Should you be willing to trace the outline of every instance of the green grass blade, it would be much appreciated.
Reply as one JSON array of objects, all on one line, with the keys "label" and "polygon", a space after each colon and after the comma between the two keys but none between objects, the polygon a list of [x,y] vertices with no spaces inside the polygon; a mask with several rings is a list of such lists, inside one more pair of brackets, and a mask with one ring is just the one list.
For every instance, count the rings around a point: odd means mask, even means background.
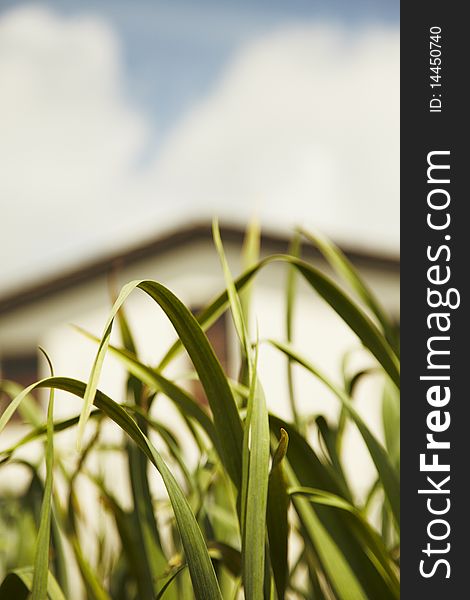
[{"label": "green grass blade", "polygon": [[78,538],[75,532],[69,535],[69,540],[73,549],[76,561],[86,589],[89,600],[112,600],[104,588],[104,584],[99,580],[94,570],[91,566],[86,557],[79,542]]},{"label": "green grass blade", "polygon": [[[341,483],[344,491],[343,496],[349,500],[352,500],[352,494],[345,476],[339,453],[337,450],[338,444],[337,431],[334,427],[330,427],[328,423],[324,417],[320,415],[315,420],[316,425],[323,441],[330,461],[337,478]],[[345,410],[342,405],[342,411],[346,412],[346,408]]]},{"label": "green grass blade", "polygon": [[[46,475],[43,499],[41,509],[39,529],[36,544],[34,562],[34,572],[32,590],[32,600],[43,600],[47,597],[49,566],[49,559],[51,527],[52,498],[54,459],[53,432],[54,389],[50,389],[47,418],[46,461]],[[48,363],[52,376],[54,375],[52,365],[50,360],[46,353],[42,351]]]},{"label": "green grass blade", "polygon": [[240,299],[236,291],[224,250],[217,221],[214,220],[212,229],[214,242],[222,267],[232,316],[234,325],[242,347],[242,352],[249,361],[250,351],[247,338],[247,331]]},{"label": "green grass blade", "polygon": [[[47,424],[43,424],[36,427],[26,434],[12,446],[1,451],[0,456],[0,464],[7,462],[11,457],[15,451],[28,443],[35,441],[43,436],[47,434]],[[77,425],[80,417],[78,416],[62,420],[56,421],[53,424],[54,434],[68,429]],[[95,411],[90,414],[90,418],[100,418],[102,415],[101,411]]]},{"label": "green grass blade", "polygon": [[253,358],[248,338],[247,329],[240,300],[234,285],[220,236],[217,221],[213,223],[213,236],[222,266],[233,320],[241,344],[242,354],[247,362],[250,391],[248,399],[247,416],[244,432],[243,449],[242,500],[241,504],[243,580],[246,597],[255,600],[262,600],[264,592],[266,521],[270,449],[268,414],[264,394],[257,377],[257,347]]},{"label": "green grass blade", "polygon": [[[135,556],[141,556],[135,570],[142,600],[147,596],[152,600],[159,589],[158,579],[167,567],[167,560],[163,550],[153,508],[153,502],[148,480],[147,469],[148,464],[147,459],[133,443],[127,443],[126,447],[129,475],[133,500],[134,511],[132,517],[132,529],[135,533],[137,552]],[[126,351],[137,356],[137,348],[123,307],[122,306],[117,315],[122,342]],[[143,402],[144,384],[130,372],[127,382],[127,390],[130,400],[134,402],[136,408],[142,407]],[[146,414],[142,408],[136,412],[137,422],[144,433],[147,434],[147,422],[144,418]],[[173,588],[167,596],[176,600]],[[129,559],[133,558],[128,553]]]},{"label": "green grass blade", "polygon": [[[102,481],[93,477],[89,477],[98,487],[105,505],[111,513],[114,518],[121,543],[123,553],[126,557],[129,568],[136,581],[140,600],[154,600],[155,594],[154,583],[147,573],[148,565],[146,560],[147,556],[141,556],[148,551],[142,544],[141,530],[139,526],[139,516],[136,510],[129,512],[123,510],[111,493],[105,487]],[[157,577],[163,574],[167,565],[166,561],[161,566],[161,572],[156,574]]]},{"label": "green grass blade", "polygon": [[[21,418],[35,426],[38,426],[43,420],[43,415],[35,399],[31,397],[25,397],[18,408]],[[24,387],[15,382],[7,380],[2,380],[0,383],[0,391],[7,395],[11,399],[15,398],[23,389]]]},{"label": "green grass blade", "polygon": [[268,415],[264,395],[256,375],[256,363],[254,364],[252,392],[249,399],[248,414],[245,432],[247,437],[249,436],[249,454],[246,463],[248,468],[245,504],[246,508],[242,541],[243,576],[246,597],[255,600],[262,600],[265,564],[266,516],[268,488],[270,444]]},{"label": "green grass blade", "polygon": [[[253,266],[259,261],[260,249],[260,238],[261,234],[259,221],[256,219],[252,219],[247,228],[243,244],[242,253],[242,267],[244,272]],[[240,300],[246,326],[248,331],[250,331],[250,311],[251,289],[251,285],[248,284],[244,290],[240,294]]]},{"label": "green grass blade", "polygon": [[[288,267],[286,285],[286,339],[288,344],[292,343],[293,339],[294,311],[297,286],[297,274],[295,266]],[[293,420],[297,427],[299,427],[300,421],[295,398],[294,379],[293,374],[292,361],[287,357],[287,379],[289,399]],[[300,256],[301,244],[300,236],[296,234],[291,242],[289,250],[289,254],[297,258]]]},{"label": "green grass blade", "polygon": [[394,465],[399,469],[400,463],[400,401],[399,396],[394,388],[385,381],[382,403],[382,420],[386,447],[389,454]]},{"label": "green grass blade", "polygon": [[284,600],[288,577],[288,538],[289,530],[288,519],[289,497],[287,493],[287,483],[285,475],[283,461],[288,447],[288,433],[281,428],[279,442],[273,458],[271,470],[269,477],[267,519],[270,557],[278,600]]},{"label": "green grass blade", "polygon": [[159,600],[163,598],[163,596],[167,597],[168,595],[166,593],[170,587],[173,582],[179,574],[182,571],[186,568],[187,564],[183,564],[178,567],[175,570],[167,579],[160,589],[160,591],[155,598],[155,600]]},{"label": "green grass blade", "polygon": [[279,342],[270,340],[271,344],[307,370],[325,384],[336,396],[347,411],[349,415],[356,425],[362,436],[381,479],[384,490],[397,523],[400,523],[400,503],[399,482],[396,471],[390,461],[390,459],[381,443],[377,440],[356,410],[348,396],[307,360],[298,354],[291,348]]},{"label": "green grass blade", "polygon": [[2,414],[0,418],[0,433],[1,433],[13,415],[19,408],[21,404],[29,395],[35,388],[35,383],[26,388],[21,391],[18,395],[13,398],[6,408]]},{"label": "green grass blade", "polygon": [[[351,376],[347,375],[346,368],[349,352],[344,356],[342,368],[343,374],[343,387],[348,396],[353,400],[355,391],[358,384],[363,378],[371,374],[379,372],[378,368],[371,368],[363,369],[355,373]],[[336,451],[338,455],[341,455],[343,445],[344,433],[347,419],[346,410],[342,406],[338,422],[336,437]]]},{"label": "green grass blade", "polygon": [[[137,410],[135,414],[140,414],[141,418],[151,429],[157,433],[164,443],[169,453],[176,463],[185,479],[189,490],[192,490],[194,486],[194,482],[191,474],[186,464],[182,450],[179,446],[176,439],[167,427]],[[141,499],[141,501],[145,501],[147,507],[151,508],[152,504],[152,499],[144,495]]]}]

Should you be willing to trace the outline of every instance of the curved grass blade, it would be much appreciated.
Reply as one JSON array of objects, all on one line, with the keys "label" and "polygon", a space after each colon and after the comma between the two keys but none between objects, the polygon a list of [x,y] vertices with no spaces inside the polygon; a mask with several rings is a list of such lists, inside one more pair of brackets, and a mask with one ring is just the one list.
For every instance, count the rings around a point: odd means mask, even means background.
[{"label": "curved grass blade", "polygon": [[[245,271],[253,266],[259,261],[260,249],[260,239],[261,233],[259,221],[255,218],[249,222],[246,232],[243,244],[242,253],[242,269]],[[250,311],[251,287],[249,284],[240,295],[240,300],[245,322],[249,332],[250,320]]]},{"label": "curved grass blade", "polygon": [[[38,426],[43,420],[43,414],[34,398],[30,397],[26,397],[19,407],[19,411],[22,418],[30,423],[34,426]],[[23,387],[17,383],[9,380],[2,380],[0,383],[0,391],[7,395],[10,399],[14,399],[23,389]]]},{"label": "curved grass blade", "polygon": [[[47,424],[37,426],[25,435],[12,446],[5,449],[0,452],[0,464],[7,462],[11,457],[15,451],[28,443],[35,441],[43,436],[47,434]],[[53,422],[53,429],[54,433],[59,433],[77,425],[80,417],[78,416]],[[93,419],[102,417],[101,411],[96,410],[91,412],[90,419]]]},{"label": "curved grass blade", "polygon": [[[159,589],[158,578],[165,569],[168,561],[163,550],[155,517],[147,472],[148,463],[144,454],[132,443],[126,443],[126,449],[130,482],[132,492],[134,511],[129,520],[130,524],[129,533],[135,532],[136,551],[135,556],[140,556],[140,560],[135,561],[131,553],[127,552],[129,565],[134,560],[134,569],[142,600],[146,597],[152,600]],[[144,384],[130,372],[127,382],[128,395],[136,408],[136,420],[143,433],[147,434],[147,424],[143,401],[144,391]],[[117,315],[122,342],[126,350],[137,357],[137,347],[134,341],[123,306]],[[121,520],[123,532],[127,531],[125,515]],[[173,588],[168,595],[172,600],[176,600]],[[118,511],[115,511],[117,519],[119,519]]]},{"label": "curved grass blade", "polygon": [[386,446],[389,454],[391,457],[394,465],[399,469],[400,461],[400,404],[399,397],[395,389],[386,382],[385,383],[382,402],[382,420]]},{"label": "curved grass blade", "polygon": [[[195,420],[203,429],[221,456],[222,454],[216,430],[213,422],[207,414],[196,401],[188,392],[153,369],[140,362],[135,356],[125,350],[109,344],[109,349],[110,353],[117,357],[131,374],[153,390],[160,391],[173,401],[182,414]],[[81,328],[76,329],[90,339],[99,342],[98,338],[90,334]]]},{"label": "curved grass blade", "polygon": [[[288,344],[292,343],[293,339],[294,310],[297,285],[297,275],[296,270],[293,266],[288,268],[286,286],[286,340]],[[300,421],[295,399],[294,378],[293,376],[292,361],[287,357],[287,381],[289,398],[292,415],[295,424],[299,428]],[[289,249],[289,254],[297,258],[300,257],[301,243],[300,235],[295,234]]]},{"label": "curved grass blade", "polygon": [[[188,468],[185,463],[182,451],[176,439],[170,430],[161,423],[151,418],[137,407],[134,411],[151,429],[157,433],[164,443],[169,453],[178,466],[187,484],[189,490],[192,490],[194,483]],[[152,502],[151,498],[146,499],[146,503],[152,506]],[[134,408],[128,408],[131,413]]]},{"label": "curved grass blade", "polygon": [[155,600],[160,600],[165,594],[170,586],[179,574],[180,572],[184,570],[187,566],[186,564],[183,564],[178,567],[175,570],[167,579],[165,583],[162,586],[159,592],[155,598]]},{"label": "curved grass blade", "polygon": [[233,320],[241,345],[243,358],[246,360],[250,387],[247,410],[247,416],[244,431],[243,446],[241,516],[242,532],[242,574],[246,597],[255,600],[262,600],[264,595],[266,520],[270,449],[268,413],[263,391],[257,377],[258,345],[253,358],[248,338],[247,330],[241,303],[234,285],[221,240],[217,222],[213,222],[213,236],[222,266]]},{"label": "curved grass blade", "polygon": [[340,401],[347,411],[359,430],[362,436],[381,479],[384,490],[395,519],[398,525],[400,518],[400,503],[399,482],[397,474],[385,450],[375,437],[354,407],[350,399],[342,390],[335,385],[323,374],[307,360],[298,354],[292,349],[284,344],[272,340],[268,340],[271,344],[282,352],[289,356],[296,362],[314,375],[332,391]]},{"label": "curved grass blade", "polygon": [[233,394],[220,364],[206,336],[192,314],[174,294],[164,286],[156,282],[148,280],[138,280],[124,286],[112,310],[104,331],[92,369],[86,391],[79,427],[79,441],[83,435],[83,430],[91,408],[96,390],[102,365],[109,343],[113,322],[118,310],[133,290],[139,288],[148,294],[163,310],[173,325],[192,361],[205,391],[213,416],[224,464],[237,489],[240,489],[241,479],[242,428]]},{"label": "curved grass blade", "polygon": [[[350,377],[346,373],[346,365],[348,354],[343,361],[343,369],[344,389],[347,395],[354,401],[354,392],[359,382],[365,377],[371,374],[379,372],[377,368],[368,368],[360,370]],[[339,416],[336,437],[336,451],[339,456],[341,454],[343,443],[344,434],[347,418],[346,410],[341,406],[341,411]]]},{"label": "curved grass blade", "polygon": [[[316,425],[325,445],[328,455],[337,478],[340,482],[344,491],[343,496],[352,502],[352,494],[345,476],[339,453],[337,452],[338,444],[338,430],[332,427],[331,428],[323,416],[318,416],[315,420]],[[342,406],[342,410],[347,411]]]},{"label": "curved grass blade", "polygon": [[13,415],[19,408],[23,401],[28,398],[29,394],[33,391],[35,386],[34,387],[34,383],[25,389],[20,388],[21,390],[18,394],[14,396],[2,414],[0,418],[0,434]]},{"label": "curved grass blade", "polygon": [[[250,361],[250,349],[247,338],[247,330],[240,299],[233,283],[233,280],[225,254],[218,225],[215,219],[212,228],[214,241],[222,267],[233,321],[243,352],[248,361]],[[248,367],[252,367],[249,362]]]},{"label": "curved grass blade", "polygon": [[68,477],[68,496],[67,507],[63,512],[62,518],[64,527],[78,566],[86,592],[88,600],[111,600],[110,596],[105,588],[98,574],[91,565],[88,558],[82,548],[77,530],[77,517],[81,515],[79,499],[75,491],[75,487],[77,480],[85,465],[87,458],[94,448],[99,439],[100,431],[100,421],[91,438],[84,447],[82,452],[74,469]]},{"label": "curved grass blade", "polygon": [[[50,389],[47,418],[46,461],[46,475],[43,499],[41,507],[40,521],[38,535],[36,541],[34,564],[34,571],[32,589],[32,600],[42,600],[47,597],[49,566],[49,558],[51,527],[52,497],[54,460],[53,437],[53,432],[54,389]],[[52,364],[46,352],[40,348],[46,359],[52,376],[54,375]]]},{"label": "curved grass blade", "polygon": [[281,428],[279,443],[274,454],[269,478],[267,520],[270,557],[278,600],[284,600],[288,577],[288,536],[289,532],[288,517],[289,497],[287,493],[287,483],[284,471],[283,461],[287,451],[288,441],[288,433]]},{"label": "curved grass blade", "polygon": [[266,514],[267,506],[270,446],[268,415],[263,391],[257,378],[255,361],[253,376],[253,382],[248,405],[248,413],[245,432],[249,440],[249,454],[246,463],[248,471],[246,481],[245,515],[242,542],[243,576],[246,597],[255,600],[262,600],[265,564]]},{"label": "curved grass blade", "polygon": [[[91,481],[97,485],[105,505],[110,511],[114,518],[121,542],[122,549],[123,553],[126,557],[129,568],[137,583],[139,598],[141,600],[153,600],[155,596],[154,584],[146,572],[148,568],[147,562],[142,557],[143,550],[148,551],[142,545],[142,538],[138,520],[138,515],[136,511],[128,512],[122,509],[114,497],[105,487],[102,481],[94,477],[90,477]],[[159,575],[163,572],[167,565],[166,560],[164,565],[160,565],[163,569]]]}]

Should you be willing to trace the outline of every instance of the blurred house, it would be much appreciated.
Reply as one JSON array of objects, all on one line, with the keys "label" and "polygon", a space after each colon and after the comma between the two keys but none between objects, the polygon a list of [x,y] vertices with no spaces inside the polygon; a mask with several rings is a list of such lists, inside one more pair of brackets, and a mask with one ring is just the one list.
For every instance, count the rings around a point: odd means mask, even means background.
[{"label": "blurred house", "polygon": [[[44,347],[53,361],[56,374],[86,380],[97,348],[70,324],[74,324],[100,336],[111,305],[111,286],[116,293],[120,286],[131,280],[145,278],[158,280],[167,286],[195,312],[223,289],[223,278],[217,254],[213,246],[210,224],[204,223],[181,227],[136,246],[61,273],[32,287],[25,287],[0,298],[0,361],[2,378],[15,380],[25,385],[48,374],[39,363],[38,345]],[[359,342],[328,305],[299,280],[295,314],[294,345],[336,380],[340,378],[340,361],[345,352],[360,347]],[[136,290],[125,305],[141,359],[155,365],[175,339],[174,330],[159,307],[140,290]],[[285,339],[285,299],[286,265],[275,264],[267,267],[256,278],[252,294],[252,318],[261,340],[268,338]],[[397,260],[345,249],[347,253],[393,318],[399,319],[399,273]],[[287,396],[285,358],[267,344],[261,344],[259,370],[270,410],[286,418],[291,418]],[[305,413],[321,413],[335,419],[339,404],[324,387],[299,369],[296,373],[300,410]],[[237,372],[236,340],[230,317],[224,316],[209,330],[208,335],[225,368],[234,376]],[[380,435],[380,382],[371,378],[359,390],[358,406],[372,428]],[[116,360],[109,355],[98,387],[118,401],[123,399],[125,373]],[[351,430],[349,443],[355,445],[351,464],[359,490],[369,482],[373,472],[367,455]],[[233,273],[241,272],[240,260],[244,231],[231,225],[222,229],[222,236]],[[262,239],[262,255],[287,251],[289,239],[279,235],[263,234]],[[56,417],[79,413],[80,401],[60,392],[56,404]],[[159,417],[171,422],[178,431],[178,416],[170,403],[158,403]],[[313,248],[305,243],[302,256],[328,272],[327,264]],[[181,356],[170,368],[172,376],[181,377],[190,369],[189,360]],[[11,436],[21,426],[18,421],[9,428]],[[359,350],[357,360],[364,362],[369,359]],[[195,394],[202,395],[194,383]]]}]

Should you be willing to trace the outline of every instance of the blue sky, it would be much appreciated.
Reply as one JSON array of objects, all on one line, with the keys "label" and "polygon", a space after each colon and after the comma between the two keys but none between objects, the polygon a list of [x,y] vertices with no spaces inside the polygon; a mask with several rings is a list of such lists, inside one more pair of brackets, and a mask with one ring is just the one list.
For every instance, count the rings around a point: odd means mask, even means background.
[{"label": "blue sky", "polygon": [[312,224],[344,244],[396,255],[398,248],[398,122],[399,6],[397,1],[218,0],[152,2],[148,0],[69,1],[28,3],[3,1],[0,11],[0,166],[0,193],[4,226],[3,248],[8,248],[8,259],[0,262],[0,286],[7,288],[50,274],[158,232],[187,218],[206,219],[217,213],[222,219],[245,221],[256,211],[267,228],[282,229],[299,222]]},{"label": "blue sky", "polygon": [[[366,23],[397,23],[399,18],[399,2],[395,0],[197,0],[190,1],[172,0],[161,1],[149,0],[79,0],[58,0],[42,3],[61,14],[69,16],[91,13],[106,19],[115,29],[122,42],[122,55],[129,98],[151,117],[158,114],[158,134],[167,131],[181,114],[206,92],[223,71],[224,66],[242,45],[274,29],[293,23],[321,20],[341,22],[352,28],[362,27]],[[2,2],[3,10],[24,4],[15,0]]]}]

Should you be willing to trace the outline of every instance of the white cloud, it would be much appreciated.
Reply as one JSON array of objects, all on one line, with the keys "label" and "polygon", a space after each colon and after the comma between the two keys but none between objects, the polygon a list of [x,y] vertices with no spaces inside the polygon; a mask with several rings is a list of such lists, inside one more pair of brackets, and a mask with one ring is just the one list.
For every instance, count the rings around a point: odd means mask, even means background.
[{"label": "white cloud", "polygon": [[398,241],[399,199],[399,91],[399,40],[397,30],[375,29],[356,35],[328,26],[299,26],[267,36],[244,49],[208,98],[182,121],[155,164],[155,188],[164,190],[164,196],[175,202],[182,202],[188,197],[208,211],[227,212],[246,218],[256,203],[265,221],[279,225],[302,222],[325,228],[333,235],[353,244],[377,245],[382,251],[396,250]]},{"label": "white cloud", "polygon": [[266,36],[242,49],[209,94],[179,122],[145,171],[137,165],[151,129],[145,117],[129,104],[130,93],[125,93],[119,42],[109,25],[92,15],[76,18],[61,17],[44,8],[26,7],[6,12],[0,19],[0,188],[3,243],[11,257],[0,276],[0,281],[25,279],[39,262],[38,270],[80,258],[70,252],[90,253],[115,243],[117,232],[125,232],[130,239],[137,237],[139,224],[148,232],[171,219],[216,213],[244,220],[252,214],[254,202],[265,220],[275,227],[301,222],[314,225],[349,243],[374,245],[384,251],[398,248],[398,30],[379,28],[353,34],[329,25],[297,26]]},{"label": "white cloud", "polygon": [[26,7],[7,12],[0,20],[0,186],[2,229],[4,233],[3,246],[8,249],[11,265],[34,265],[36,259],[59,260],[63,250],[75,248],[74,238],[90,239],[92,229],[99,231],[108,210],[120,210],[121,191],[135,175],[135,162],[146,140],[146,121],[129,107],[122,89],[119,45],[113,31],[103,22],[91,16],[74,19],[60,18],[44,8]]}]

